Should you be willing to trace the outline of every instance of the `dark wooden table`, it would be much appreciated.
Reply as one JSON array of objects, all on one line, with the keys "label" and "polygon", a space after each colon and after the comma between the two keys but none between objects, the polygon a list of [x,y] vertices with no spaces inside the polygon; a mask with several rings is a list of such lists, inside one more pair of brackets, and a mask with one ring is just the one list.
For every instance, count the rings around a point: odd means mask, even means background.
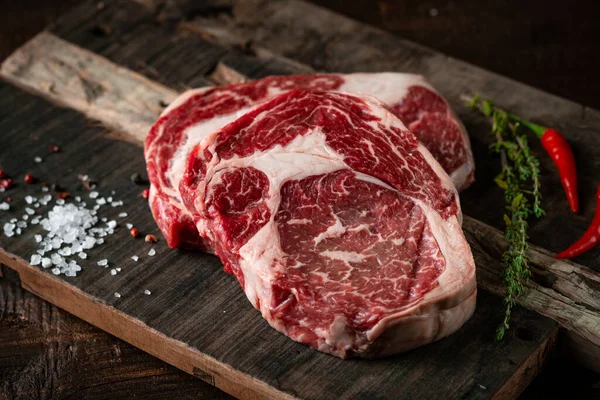
[{"label": "dark wooden table", "polygon": [[[502,2],[460,1],[366,1],[319,0],[315,2],[359,20],[381,27],[454,56],[593,107],[600,108],[600,101],[597,97],[597,72],[600,68],[600,57],[597,53],[597,41],[600,37],[599,8],[596,2],[579,2],[568,11],[563,3],[553,5],[546,1],[532,0],[525,5],[517,0]],[[172,367],[33,296],[11,282],[10,270],[3,269],[6,279],[0,279],[0,398],[155,398],[169,397],[213,399],[230,397],[217,389]],[[22,0],[18,2],[3,0],[0,15],[0,60],[76,2],[76,0]],[[556,360],[546,372],[536,380],[524,394],[522,398],[546,398],[550,396],[589,398],[600,396],[600,377],[564,360]]]}]

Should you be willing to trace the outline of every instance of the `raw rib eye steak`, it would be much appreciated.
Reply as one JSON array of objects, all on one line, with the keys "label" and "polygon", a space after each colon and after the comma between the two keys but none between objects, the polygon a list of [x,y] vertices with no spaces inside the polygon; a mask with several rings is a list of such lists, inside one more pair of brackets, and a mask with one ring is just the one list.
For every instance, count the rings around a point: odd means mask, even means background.
[{"label": "raw rib eye steak", "polygon": [[226,271],[235,275],[250,301],[273,327],[296,341],[343,358],[351,356],[374,357],[397,353],[437,340],[454,332],[471,316],[475,308],[476,290],[474,261],[460,227],[461,214],[456,190],[448,176],[430,154],[393,114],[372,98],[333,92],[292,90],[277,97],[245,114],[215,134],[207,136],[191,151],[180,187],[183,201],[197,223],[198,230],[224,263]]},{"label": "raw rib eye steak", "polygon": [[457,188],[463,189],[473,181],[474,164],[468,137],[460,121],[456,118],[443,98],[419,75],[392,73],[338,75],[332,74],[271,77],[249,83],[222,87],[197,89],[186,92],[167,108],[151,130],[146,140],[145,153],[149,177],[151,182],[150,203],[154,217],[169,246],[212,251],[206,242],[199,236],[194,223],[182,203],[177,189],[184,169],[186,159],[192,147],[254,107],[286,91],[293,89],[304,89],[333,90],[374,96],[381,100],[389,109],[406,122],[449,174]]}]

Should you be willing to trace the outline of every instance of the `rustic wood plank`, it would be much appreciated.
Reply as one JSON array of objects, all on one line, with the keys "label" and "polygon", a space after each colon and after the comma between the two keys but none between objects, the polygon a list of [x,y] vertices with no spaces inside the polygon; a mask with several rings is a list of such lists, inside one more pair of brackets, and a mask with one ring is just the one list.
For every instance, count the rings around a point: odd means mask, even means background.
[{"label": "rustic wood plank", "polygon": [[[7,268],[7,279],[0,279],[0,398],[6,399],[15,398],[39,399],[62,398],[114,399],[116,395],[149,399],[163,399],[169,395],[182,399],[230,399],[228,395],[214,387],[170,366],[134,347],[92,326],[20,288],[17,273]],[[17,284],[13,283],[8,275],[16,275]]]},{"label": "rustic wood plank", "polygon": [[[296,0],[289,0],[273,2],[266,0],[232,0],[230,9],[216,15],[197,15],[194,19],[182,21],[180,29],[209,37],[223,45],[240,46],[259,52],[264,48],[274,54],[289,58],[318,70],[346,72],[397,71],[421,73],[446,97],[465,124],[470,134],[476,162],[476,183],[461,195],[464,213],[498,228],[503,228],[502,214],[503,204],[502,191],[491,183],[499,170],[499,160],[489,156],[488,146],[490,142],[488,121],[465,107],[460,95],[478,93],[527,118],[559,129],[567,136],[575,152],[578,164],[581,206],[581,215],[574,215],[570,212],[554,166],[539,144],[535,143],[533,147],[542,161],[542,190],[547,216],[531,223],[530,234],[531,242],[556,252],[562,250],[577,239],[585,230],[594,213],[596,188],[599,182],[600,160],[596,152],[600,145],[600,112],[446,56],[424,47],[311,4]],[[600,271],[600,248],[576,258],[580,263]],[[311,18],[297,18],[308,14]]]},{"label": "rustic wood plank", "polygon": [[[532,261],[535,271],[539,271],[531,281],[529,293],[521,298],[520,304],[558,321],[568,330],[581,337],[593,349],[600,345],[600,321],[600,303],[597,299],[595,284],[600,284],[600,275],[584,267],[553,259],[549,253],[537,247],[532,247]],[[504,295],[501,276],[502,266],[501,258],[502,248],[505,244],[502,233],[494,228],[466,216],[464,227],[471,245],[474,249],[476,262],[478,269],[478,280],[480,286],[500,296]],[[228,59],[223,58],[210,77],[220,83],[232,83],[245,79],[243,75],[225,65]],[[28,67],[13,61],[31,58],[16,54],[6,61],[26,77],[34,77],[35,69],[30,75]],[[71,50],[67,51],[56,49],[46,56],[61,60],[62,55],[76,52],[77,47],[62,41],[61,46],[70,46]],[[97,104],[98,110],[94,115],[103,115],[102,122],[109,126],[115,126],[118,122],[110,119],[114,114],[103,114],[102,104]],[[550,274],[555,282],[553,287],[547,288],[536,282],[536,278],[549,279]],[[587,351],[580,354],[590,354],[589,361],[583,361],[590,365],[596,365],[595,369],[600,370],[600,366],[591,360],[596,352]],[[121,69],[121,79],[125,80],[130,75],[136,77],[135,73]],[[30,79],[11,76],[11,79],[25,80],[29,83],[43,80],[38,78]],[[554,300],[554,307],[546,307],[549,300]],[[42,37],[45,42],[50,34],[44,33]],[[107,74],[102,73],[92,79],[99,79]],[[21,49],[20,51],[29,52],[30,46]],[[114,102],[112,107],[119,108],[119,102]],[[46,76],[44,80],[52,80],[52,76]],[[45,87],[41,86],[36,89],[42,92]],[[576,271],[576,273],[565,273],[566,270]],[[44,96],[52,96],[52,93],[43,93]],[[44,63],[43,57],[36,63]],[[39,37],[32,39],[32,42],[37,42]],[[5,70],[3,66],[0,73],[4,74]],[[488,247],[482,249],[482,242]],[[94,69],[86,67],[86,72]],[[157,110],[154,118],[159,114]],[[585,282],[582,277],[586,277]]]},{"label": "rustic wood plank", "polygon": [[[103,1],[87,0],[50,26],[49,30],[62,38],[103,56],[120,65],[141,73],[146,76],[176,90],[181,91],[189,87],[209,86],[210,82],[206,77],[213,69],[219,59],[229,53],[228,49],[197,37],[174,29],[174,25],[181,17],[181,12],[174,10],[172,14],[151,13],[146,7],[131,1]],[[96,10],[96,5],[102,3],[102,10]]]},{"label": "rustic wood plank", "polygon": [[78,110],[93,119],[101,121],[116,130],[126,132],[142,143],[151,126],[166,104],[170,103],[177,96],[176,92],[142,76],[83,49],[73,46],[51,34],[42,32],[2,63],[2,76],[8,81],[29,91],[40,93],[40,88],[45,88],[44,91],[50,99],[61,105]]},{"label": "rustic wood plank", "polygon": [[[598,293],[600,286],[600,274],[583,266],[567,261],[554,259],[552,252],[532,245],[530,249],[532,276],[527,284],[527,289],[519,299],[518,303],[529,309],[556,320],[567,331],[564,340],[564,354],[600,374],[600,300]],[[473,252],[477,267],[478,285],[499,296],[503,296],[504,292],[501,255],[507,245],[502,232],[470,217],[464,217],[463,229]]]},{"label": "rustic wood plank", "polygon": [[[58,306],[187,372],[191,373],[238,397],[247,398],[295,397],[318,398],[325,394],[337,398],[395,397],[399,392],[414,398],[429,398],[432,393],[444,393],[451,397],[488,398],[498,393],[514,394],[522,390],[544,362],[531,364],[531,360],[546,360],[552,351],[557,332],[557,323],[519,307],[514,316],[515,333],[499,344],[493,338],[496,317],[502,310],[501,300],[482,291],[476,314],[459,332],[439,342],[405,354],[381,360],[341,360],[309,349],[275,332],[250,305],[234,279],[223,273],[220,262],[212,255],[168,250],[162,240],[155,247],[158,253],[152,259],[146,255],[150,245],[131,239],[126,229],[118,228],[115,235],[106,238],[106,244],[91,251],[80,276],[74,278],[56,277],[41,269],[30,266],[25,260],[34,251],[33,228],[17,238],[0,237],[0,261],[19,273],[23,287]],[[144,202],[139,196],[140,188],[129,181],[130,172],[144,170],[142,150],[134,144],[112,140],[99,126],[88,126],[85,117],[71,110],[59,109],[6,85],[0,86],[0,147],[11,149],[11,154],[0,153],[0,165],[18,178],[25,169],[46,182],[59,182],[73,194],[86,193],[76,178],[76,173],[86,173],[98,180],[101,194],[115,189],[117,198],[125,199],[125,207],[106,211],[109,215],[124,211],[129,215],[124,222],[133,222],[142,232],[156,233],[156,227]],[[12,191],[12,209],[0,219],[20,214],[24,206],[22,197],[27,194],[39,194],[39,185],[21,185]],[[33,157],[46,149],[50,141],[60,146],[63,152],[44,156],[44,163],[34,164]],[[120,266],[124,271],[114,276],[94,263],[101,258],[107,258],[113,266]],[[530,365],[531,375],[522,373],[521,365]],[[129,258],[138,253],[141,259],[137,264]],[[152,291],[151,297],[141,293],[146,288]],[[514,379],[517,372],[523,379]],[[118,291],[122,298],[112,295]]]}]

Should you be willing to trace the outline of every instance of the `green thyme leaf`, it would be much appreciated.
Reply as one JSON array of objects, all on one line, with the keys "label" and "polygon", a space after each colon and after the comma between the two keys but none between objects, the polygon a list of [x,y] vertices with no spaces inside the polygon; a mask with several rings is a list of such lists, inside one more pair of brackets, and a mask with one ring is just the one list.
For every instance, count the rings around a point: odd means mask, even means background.
[{"label": "green thyme leaf", "polygon": [[529,266],[527,235],[528,225],[527,219],[533,214],[537,217],[544,216],[544,211],[541,207],[541,202],[539,160],[532,154],[526,135],[519,133],[519,125],[509,121],[507,112],[495,106],[492,101],[488,100],[481,101],[479,96],[475,96],[468,105],[485,115],[491,117],[491,133],[495,140],[489,147],[492,152],[500,155],[502,163],[502,171],[493,181],[503,190],[506,204],[506,213],[502,216],[506,225],[505,234],[508,246],[502,256],[504,267],[505,296],[504,301],[505,307],[504,318],[497,328],[496,333],[496,339],[501,341],[509,327],[512,309],[516,303],[516,300],[524,290],[524,285],[531,274]]}]

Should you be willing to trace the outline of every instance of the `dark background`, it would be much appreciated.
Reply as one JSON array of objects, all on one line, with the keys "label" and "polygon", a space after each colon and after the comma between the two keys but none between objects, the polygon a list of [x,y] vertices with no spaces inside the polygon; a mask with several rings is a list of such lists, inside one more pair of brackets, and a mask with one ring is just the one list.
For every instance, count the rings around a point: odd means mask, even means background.
[{"label": "dark background", "polygon": [[[313,2],[353,18],[395,33],[404,38],[426,45],[451,56],[471,63],[600,110],[600,82],[598,75],[600,68],[600,1],[588,0],[497,0],[493,1],[477,0],[313,0]],[[79,0],[0,0],[0,59],[4,58],[14,49]]]},{"label": "dark background", "polygon": [[[457,58],[600,110],[598,73],[600,69],[600,1],[482,0],[314,0],[313,2],[353,18],[389,31]],[[71,316],[13,285],[0,279],[0,398],[38,398],[89,397],[110,398],[139,396],[144,399],[166,397],[215,399],[227,396],[216,389]],[[79,0],[0,0],[0,61]],[[543,375],[536,379],[522,397],[529,399],[566,398],[600,398],[600,377],[558,357]],[[80,374],[86,374],[86,391],[77,382]],[[71,349],[67,357],[61,353],[61,342]],[[79,387],[75,393],[62,389]],[[44,376],[53,376],[50,381],[40,380]],[[56,368],[56,373],[46,370]]]}]

